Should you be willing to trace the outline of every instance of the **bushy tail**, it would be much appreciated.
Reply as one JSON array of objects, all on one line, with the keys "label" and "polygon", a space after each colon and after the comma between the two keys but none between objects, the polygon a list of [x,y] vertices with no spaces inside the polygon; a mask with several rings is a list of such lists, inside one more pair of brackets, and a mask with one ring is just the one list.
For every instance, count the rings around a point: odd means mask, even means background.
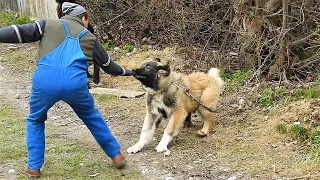
[{"label": "bushy tail", "polygon": [[224,85],[224,82],[220,76],[219,69],[215,68],[211,68],[208,72],[209,76],[211,76],[217,83],[218,88],[221,89],[221,92]]}]

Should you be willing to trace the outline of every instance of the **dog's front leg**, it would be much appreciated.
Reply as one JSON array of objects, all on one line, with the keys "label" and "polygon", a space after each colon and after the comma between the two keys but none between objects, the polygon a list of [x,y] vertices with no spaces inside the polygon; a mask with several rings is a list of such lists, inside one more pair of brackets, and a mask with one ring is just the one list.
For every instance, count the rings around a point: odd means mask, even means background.
[{"label": "dog's front leg", "polygon": [[155,133],[156,127],[157,122],[160,121],[161,116],[157,114],[151,114],[148,112],[147,111],[145,118],[139,140],[136,144],[131,147],[130,146],[127,150],[128,153],[136,153],[140,151],[145,145],[151,142],[153,138]]},{"label": "dog's front leg", "polygon": [[161,140],[156,148],[157,152],[163,152],[168,150],[167,145],[172,141],[173,137],[177,136],[184,124],[184,122],[188,114],[185,108],[183,107],[178,107],[172,114],[170,118],[169,122],[164,132],[163,136]]}]

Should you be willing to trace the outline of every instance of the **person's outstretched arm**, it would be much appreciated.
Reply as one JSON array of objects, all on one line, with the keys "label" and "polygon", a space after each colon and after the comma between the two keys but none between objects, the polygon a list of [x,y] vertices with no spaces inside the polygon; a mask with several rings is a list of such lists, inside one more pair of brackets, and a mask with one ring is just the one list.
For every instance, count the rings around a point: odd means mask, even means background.
[{"label": "person's outstretched arm", "polygon": [[45,28],[46,22],[45,20],[39,20],[41,21],[36,21],[33,23],[26,24],[20,25],[12,25],[8,27],[6,27],[0,28],[0,43],[24,43],[35,42],[39,41],[42,37]]},{"label": "person's outstretched arm", "polygon": [[93,59],[94,63],[98,64],[103,70],[105,72],[112,75],[129,76],[131,76],[135,74],[135,73],[122,67],[113,61],[107,53],[103,48],[98,40],[96,40],[96,41],[93,54]]}]

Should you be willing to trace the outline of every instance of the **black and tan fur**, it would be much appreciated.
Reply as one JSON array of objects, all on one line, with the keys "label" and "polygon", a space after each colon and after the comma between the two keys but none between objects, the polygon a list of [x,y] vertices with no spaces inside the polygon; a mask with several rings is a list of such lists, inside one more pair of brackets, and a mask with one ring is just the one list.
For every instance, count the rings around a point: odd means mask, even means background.
[{"label": "black and tan fur", "polygon": [[162,138],[156,149],[159,152],[163,152],[167,150],[167,146],[171,141],[173,137],[177,136],[187,118],[187,124],[190,124],[190,114],[198,111],[203,118],[204,123],[202,129],[197,132],[200,136],[207,136],[212,129],[212,123],[214,116],[214,114],[206,109],[187,95],[185,88],[190,88],[190,93],[204,105],[211,109],[215,110],[224,84],[223,80],[220,78],[218,69],[214,68],[210,69],[208,73],[197,72],[187,75],[172,71],[168,65],[157,59],[157,61],[151,61],[144,64],[139,68],[132,70],[138,75],[134,76],[142,83],[146,90],[146,114],[139,141],[133,146],[127,149],[128,153],[135,153],[139,151],[153,139],[155,131],[162,118],[169,118],[169,121]]}]

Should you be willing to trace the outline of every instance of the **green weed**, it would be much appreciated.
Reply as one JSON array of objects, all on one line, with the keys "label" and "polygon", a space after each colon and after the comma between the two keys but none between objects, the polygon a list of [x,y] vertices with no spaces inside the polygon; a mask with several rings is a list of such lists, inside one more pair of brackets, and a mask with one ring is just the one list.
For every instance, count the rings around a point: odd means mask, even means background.
[{"label": "green weed", "polygon": [[221,77],[224,79],[225,83],[225,87],[227,92],[229,91],[233,91],[240,87],[248,78],[252,73],[252,71],[251,70],[247,71],[236,70],[234,73],[229,74],[222,71],[221,73]]},{"label": "green weed", "polygon": [[108,40],[102,44],[103,48],[107,51],[109,51],[113,50],[114,46],[114,42],[113,44],[112,40]]},{"label": "green weed", "polygon": [[308,134],[308,133],[307,129],[300,125],[299,125],[293,124],[295,125],[290,126],[288,130],[288,133],[292,135],[295,138],[299,140],[305,140],[307,138]]},{"label": "green weed", "polygon": [[268,89],[265,89],[263,90],[259,99],[259,104],[262,106],[266,107],[271,106],[273,99],[273,92],[272,90],[267,88]]},{"label": "green weed", "polygon": [[319,126],[315,128],[310,132],[310,133],[307,140],[307,144],[311,147],[310,152],[311,156],[313,157],[320,158],[320,126]]},{"label": "green weed", "polygon": [[122,45],[121,52],[124,53],[128,53],[133,51],[134,47],[133,45],[124,45],[123,47]]},{"label": "green weed", "polygon": [[11,12],[5,12],[1,11],[0,14],[0,25],[3,26],[9,26],[15,24],[24,24],[32,22],[29,17],[23,17],[19,15],[15,14]]},{"label": "green weed", "polygon": [[316,98],[320,98],[320,87],[318,86],[316,86],[314,87],[302,89],[299,89],[295,90],[294,94],[295,94],[294,98],[297,99],[307,99]]}]

